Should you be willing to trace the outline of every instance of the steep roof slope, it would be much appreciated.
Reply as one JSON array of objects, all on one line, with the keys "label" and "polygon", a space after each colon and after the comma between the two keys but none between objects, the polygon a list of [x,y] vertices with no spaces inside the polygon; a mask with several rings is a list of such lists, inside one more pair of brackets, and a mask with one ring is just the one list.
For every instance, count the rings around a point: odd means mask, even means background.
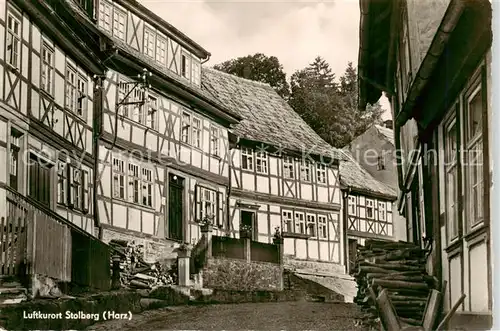
[{"label": "steep roof slope", "polygon": [[274,90],[270,85],[245,79],[209,68],[202,68],[202,87],[208,91],[218,100],[243,119],[240,123],[232,127],[235,134],[246,139],[300,152],[304,151],[331,157],[335,155],[340,161],[340,175],[342,184],[363,193],[382,195],[391,199],[396,197],[396,193],[392,189],[375,179],[357,163],[350,153],[333,147],[326,142],[315,132],[305,122]]},{"label": "steep roof slope", "polygon": [[202,68],[202,87],[227,107],[244,119],[233,127],[236,135],[248,140],[265,143],[276,147],[302,153],[307,153],[340,159],[344,159],[343,153],[326,142],[290,107],[286,101],[277,94],[270,85],[245,79],[209,68]]}]

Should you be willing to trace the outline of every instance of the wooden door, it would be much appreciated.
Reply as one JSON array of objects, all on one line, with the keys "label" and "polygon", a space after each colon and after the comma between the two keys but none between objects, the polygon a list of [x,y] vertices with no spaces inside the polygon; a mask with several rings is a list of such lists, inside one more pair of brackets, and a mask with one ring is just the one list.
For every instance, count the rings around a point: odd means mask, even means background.
[{"label": "wooden door", "polygon": [[169,177],[169,201],[168,224],[168,233],[167,237],[170,239],[179,240],[183,240],[183,213],[184,203],[183,198],[184,186],[183,179],[178,176],[170,174]]},{"label": "wooden door", "polygon": [[357,252],[357,239],[348,239],[348,244],[349,264],[349,274],[351,274],[353,269],[354,269],[356,260]]},{"label": "wooden door", "polygon": [[250,230],[252,240],[255,240],[257,236],[257,232],[255,218],[255,212],[242,210],[240,214],[240,237],[241,235],[241,230],[246,228]]}]

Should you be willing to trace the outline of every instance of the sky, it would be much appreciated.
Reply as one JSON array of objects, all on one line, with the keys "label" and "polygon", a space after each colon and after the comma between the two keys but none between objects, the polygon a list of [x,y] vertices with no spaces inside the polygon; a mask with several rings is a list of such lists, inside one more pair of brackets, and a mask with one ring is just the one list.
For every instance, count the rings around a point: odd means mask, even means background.
[{"label": "sky", "polygon": [[[329,63],[337,78],[344,73],[349,61],[357,66],[359,35],[359,0],[330,0],[326,1],[298,0],[245,0],[218,0],[140,0],[140,2],[195,41],[212,54],[210,59],[205,65],[211,66],[233,58],[260,53],[270,56],[276,56],[283,66],[288,78],[297,70],[302,69],[312,62],[316,56],[321,56]],[[380,103],[385,110],[383,120],[391,117],[387,100],[383,98]]]}]

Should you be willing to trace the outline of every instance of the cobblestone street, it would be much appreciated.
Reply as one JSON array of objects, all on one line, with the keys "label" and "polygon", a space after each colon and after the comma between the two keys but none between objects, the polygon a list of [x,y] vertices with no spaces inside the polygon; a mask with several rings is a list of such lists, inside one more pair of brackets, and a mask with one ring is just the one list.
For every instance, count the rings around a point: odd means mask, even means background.
[{"label": "cobblestone street", "polygon": [[282,302],[280,303],[258,303],[236,304],[189,306],[175,307],[149,311],[133,316],[132,320],[114,321],[103,322],[92,326],[87,330],[106,331],[118,330],[122,331],[143,330],[246,330],[250,329],[257,330],[362,330],[355,325],[358,312],[355,304],[343,304],[308,302]]}]

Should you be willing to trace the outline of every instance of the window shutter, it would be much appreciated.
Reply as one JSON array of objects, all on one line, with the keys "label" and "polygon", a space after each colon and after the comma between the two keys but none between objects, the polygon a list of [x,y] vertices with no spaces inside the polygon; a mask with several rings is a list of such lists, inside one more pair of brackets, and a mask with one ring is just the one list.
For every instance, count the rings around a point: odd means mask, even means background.
[{"label": "window shutter", "polygon": [[67,203],[70,208],[74,208],[74,201],[73,186],[74,176],[73,167],[69,164],[67,164]]},{"label": "window shutter", "polygon": [[217,198],[216,196],[217,202],[217,224],[221,226],[225,225],[224,224],[223,202],[223,197],[221,192],[217,192]]},{"label": "window shutter", "polygon": [[201,221],[201,193],[200,186],[196,185],[195,188],[195,221]]},{"label": "window shutter", "polygon": [[84,214],[87,214],[89,210],[89,198],[88,171],[84,170],[83,169],[81,177],[82,176],[81,181],[82,179],[82,210]]}]

